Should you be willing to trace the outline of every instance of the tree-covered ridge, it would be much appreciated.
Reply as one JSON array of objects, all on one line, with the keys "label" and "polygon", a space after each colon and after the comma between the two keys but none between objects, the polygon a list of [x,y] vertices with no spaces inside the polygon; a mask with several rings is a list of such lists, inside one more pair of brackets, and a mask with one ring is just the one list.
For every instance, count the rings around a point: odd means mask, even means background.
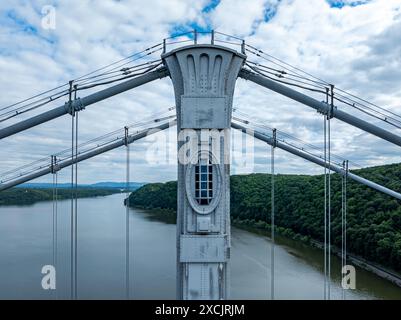
[{"label": "tree-covered ridge", "polygon": [[[348,226],[348,250],[369,260],[392,268],[401,272],[401,202],[391,197],[352,181],[348,178],[348,214],[347,218]],[[324,240],[324,178],[321,174],[317,176],[299,175],[276,175],[275,179],[276,211],[276,224],[281,227],[290,229],[297,233],[307,236],[320,241]],[[271,190],[271,177],[268,173],[231,176],[231,215],[233,220],[250,222],[261,225],[261,221],[270,224]],[[159,208],[176,210],[176,182],[147,184],[130,195],[130,205],[151,208]],[[390,165],[361,169],[352,172],[381,184],[401,193],[401,164]],[[331,177],[332,199],[332,243],[341,248],[341,177],[334,173]]]},{"label": "tree-covered ridge", "polygon": [[[53,193],[52,189],[35,189],[14,188],[0,192],[0,205],[23,205],[32,204],[39,201],[49,201],[53,199]],[[114,193],[121,192],[116,189],[107,189],[79,188],[77,191],[77,197],[80,198],[102,196],[110,195]],[[71,189],[58,189],[58,200],[71,198]]]},{"label": "tree-covered ridge", "polygon": [[177,181],[170,181],[172,182],[160,183],[150,183],[145,185],[132,193],[129,198],[129,206],[140,206],[146,208],[156,208],[176,210],[177,208]]}]

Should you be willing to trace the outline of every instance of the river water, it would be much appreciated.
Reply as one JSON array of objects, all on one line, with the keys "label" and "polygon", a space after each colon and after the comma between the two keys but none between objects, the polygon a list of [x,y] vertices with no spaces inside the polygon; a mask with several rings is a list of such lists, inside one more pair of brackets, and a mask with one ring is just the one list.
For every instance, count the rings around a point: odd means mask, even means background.
[{"label": "river water", "polygon": [[[0,207],[0,299],[69,299],[70,292],[70,201],[64,200],[58,202],[57,255],[57,290],[43,290],[41,286],[42,277],[41,270],[44,265],[52,264],[52,202],[40,202],[30,206],[12,206]],[[78,299],[123,299],[125,295],[125,208],[123,204],[124,195],[118,194],[105,197],[78,199]],[[175,225],[156,220],[149,212],[130,208],[130,297],[136,299],[175,299]],[[323,256],[322,251],[288,239],[278,238],[275,253],[276,276],[275,281],[275,299],[323,299]],[[270,243],[269,238],[232,227],[231,276],[231,299],[270,299]],[[366,271],[356,268],[356,290],[347,290],[346,299],[401,299],[401,288]],[[331,292],[332,298],[340,298],[340,260],[333,256]]]}]

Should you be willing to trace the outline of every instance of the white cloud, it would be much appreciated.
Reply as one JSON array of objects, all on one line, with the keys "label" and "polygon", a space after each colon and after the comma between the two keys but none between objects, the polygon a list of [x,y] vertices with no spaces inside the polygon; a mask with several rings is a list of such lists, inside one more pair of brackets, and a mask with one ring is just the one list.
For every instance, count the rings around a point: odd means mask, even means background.
[{"label": "white cloud", "polygon": [[239,36],[245,36],[251,33],[256,21],[263,19],[264,11],[264,0],[251,0],[247,1],[235,0],[222,0],[218,6],[211,13],[211,20],[214,27],[218,30],[224,32],[230,29],[231,34]]},{"label": "white cloud", "polygon": [[[248,43],[341,87],[401,114],[401,37],[401,0],[376,0],[362,5],[333,8],[324,0],[221,1],[211,12],[202,12],[208,1],[151,0],[147,1],[103,1],[99,2],[74,0],[56,2],[57,14],[57,30],[43,30],[40,26],[40,9],[47,1],[16,1],[13,6],[5,2],[0,3],[0,21],[3,27],[0,36],[0,107],[50,88],[161,41],[174,26],[211,23],[210,27],[229,34],[245,37]],[[80,140],[84,141],[121,127],[160,110],[164,110],[175,103],[170,79],[163,79],[88,107],[80,116]],[[243,80],[238,80],[235,96],[234,106],[266,123],[309,142],[322,145],[322,118],[313,110]],[[70,146],[70,118],[66,116],[0,141],[0,173]],[[333,120],[333,152],[345,155],[364,165],[370,165],[400,161],[398,148],[349,126]],[[122,180],[124,176],[123,151],[116,151],[82,164],[81,181]],[[135,180],[152,181],[176,179],[175,165],[150,166],[133,156]],[[277,163],[280,172],[317,173],[320,169],[297,160],[283,153]],[[134,143],[133,150],[143,153],[146,141]],[[275,14],[270,20],[264,21],[265,11],[270,8]],[[262,143],[255,151],[256,159],[263,159]],[[267,170],[265,164],[258,163],[257,170]],[[175,148],[173,140],[169,147]]]}]

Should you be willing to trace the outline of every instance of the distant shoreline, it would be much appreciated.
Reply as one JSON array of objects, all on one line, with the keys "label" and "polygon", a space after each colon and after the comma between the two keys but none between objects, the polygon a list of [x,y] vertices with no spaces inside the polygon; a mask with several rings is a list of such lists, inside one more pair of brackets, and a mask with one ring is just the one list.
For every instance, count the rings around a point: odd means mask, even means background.
[{"label": "distant shoreline", "polygon": [[[2,207],[20,205],[32,205],[38,202],[49,201],[53,201],[53,189],[43,188],[14,188],[0,192],[0,206]],[[122,193],[120,189],[106,188],[77,188],[77,198],[89,198],[102,196],[106,196],[118,193]],[[71,195],[72,193],[71,189],[62,188],[57,190],[58,194],[57,200],[71,199]]]}]

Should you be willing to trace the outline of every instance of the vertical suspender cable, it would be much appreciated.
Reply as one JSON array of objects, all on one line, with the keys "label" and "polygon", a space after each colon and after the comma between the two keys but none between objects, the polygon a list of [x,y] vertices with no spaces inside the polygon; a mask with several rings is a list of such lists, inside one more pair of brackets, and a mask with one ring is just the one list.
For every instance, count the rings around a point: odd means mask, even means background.
[{"label": "vertical suspender cable", "polygon": [[275,254],[275,198],[275,157],[274,150],[276,146],[276,130],[274,127],[273,132],[273,144],[271,148],[271,299],[274,300],[275,282],[275,260],[274,262]]},{"label": "vertical suspender cable", "polygon": [[331,172],[330,168],[331,160],[331,151],[330,153],[331,145],[330,141],[331,139],[331,134],[330,117],[328,117],[327,122],[327,145],[328,149],[327,151],[328,163],[329,169],[328,167],[327,184],[327,282],[327,299],[330,300],[331,282]]},{"label": "vertical suspender cable", "polygon": [[[327,127],[326,116],[324,116],[324,151],[324,160],[325,164],[324,169],[324,300],[328,299],[327,298]],[[326,103],[328,103],[328,90],[326,87]]]},{"label": "vertical suspender cable", "polygon": [[[75,263],[74,264],[74,287],[75,291],[74,294],[74,298],[77,299],[78,291],[78,272],[77,274],[78,266],[78,185],[77,181],[78,177],[78,160],[77,162],[78,152],[78,111],[75,115],[75,171],[75,187],[74,185],[75,193],[75,208],[74,231],[74,250],[75,254],[74,259]],[[74,101],[77,97],[77,84],[74,87]]]},{"label": "vertical suspender cable", "polygon": [[55,156],[51,155],[51,162],[52,182],[52,261],[54,267],[55,265],[55,183],[54,164],[54,157]]},{"label": "vertical suspender cable", "polygon": [[347,159],[345,162],[345,174],[346,172],[344,199],[344,262],[346,266],[347,264],[347,216],[348,212],[347,201],[347,197],[348,179],[349,163]]},{"label": "vertical suspender cable", "polygon": [[[341,275],[342,275],[344,268],[344,205],[345,179],[345,175],[342,175],[341,178]],[[342,167],[345,173],[345,161],[343,161],[342,166]],[[342,288],[342,299],[344,299],[344,288]]]},{"label": "vertical suspender cable", "polygon": [[[51,158],[51,168],[53,185],[52,186],[52,263],[56,271],[56,277],[57,275],[57,221],[57,209],[56,205],[57,199],[57,192],[56,194],[57,186],[57,182],[56,178],[57,174],[56,167],[56,157],[52,155]],[[55,291],[55,297],[57,300],[57,291]]]},{"label": "vertical suspender cable", "polygon": [[130,150],[128,140],[128,127],[125,127],[125,134],[126,156],[126,198],[125,202],[126,212],[126,299],[129,300],[130,296],[130,255],[129,244],[130,239],[129,216],[129,199],[130,191],[129,193],[130,183]]},{"label": "vertical suspender cable", "polygon": [[[55,240],[54,265],[56,272],[56,289],[57,287],[57,283],[58,265],[58,181],[57,158],[58,157],[54,156],[54,163],[56,167],[55,176],[55,218],[54,222],[55,228],[55,234],[54,238]],[[56,299],[58,296],[57,289],[55,291],[56,293]]]},{"label": "vertical suspender cable", "polygon": [[[74,165],[71,165],[71,205],[70,228],[70,241],[71,239],[70,248],[70,289],[71,287],[70,298],[73,299],[74,297]],[[74,160],[74,132],[75,134],[74,125],[74,118],[75,114],[74,109],[72,106],[72,85],[73,81],[69,81],[69,104],[71,116],[71,159]]]},{"label": "vertical suspender cable", "polygon": [[[343,177],[343,224],[342,222],[343,228],[342,241],[343,257],[342,276],[344,276],[343,272],[345,272],[345,268],[347,264],[347,187],[348,169],[349,171],[348,164],[348,160],[347,160],[345,161],[344,162],[344,168],[345,174]],[[346,299],[346,292],[344,288],[343,287],[342,294],[342,299]]]},{"label": "vertical suspender cable", "polygon": [[332,117],[333,113],[334,103],[334,86],[330,84],[331,94],[331,102],[330,113],[328,117],[328,155],[328,162],[329,166],[328,171],[328,262],[327,260],[328,266],[328,294],[327,296],[330,301],[331,291],[331,166],[331,125],[330,121]]}]

